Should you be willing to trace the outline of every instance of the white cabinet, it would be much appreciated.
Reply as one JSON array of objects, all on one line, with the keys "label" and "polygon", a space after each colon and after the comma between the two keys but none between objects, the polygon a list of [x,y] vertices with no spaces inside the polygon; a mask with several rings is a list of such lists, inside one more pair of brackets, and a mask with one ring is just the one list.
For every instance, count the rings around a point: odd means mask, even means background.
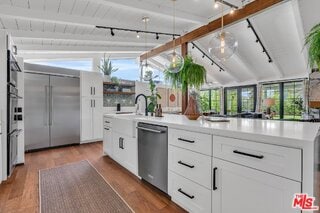
[{"label": "white cabinet", "polygon": [[136,175],[138,174],[138,154],[137,139],[124,135],[113,130],[112,137],[113,154],[112,156],[114,159],[116,161],[131,172]]},{"label": "white cabinet", "polygon": [[168,192],[174,202],[175,202],[188,211],[192,213],[211,213],[211,190],[201,186],[173,172],[169,171],[168,174]]},{"label": "white cabinet", "polygon": [[104,125],[103,146],[103,150],[104,154],[105,154],[111,157],[113,156],[113,146],[112,135],[113,137],[112,130],[112,122],[110,118],[104,117]]},{"label": "white cabinet", "polygon": [[81,75],[81,96],[84,97],[103,97],[103,74],[99,72],[82,72]]},{"label": "white cabinet", "polygon": [[88,141],[101,140],[103,137],[103,98],[98,98],[82,97],[81,110],[81,141],[83,142]]},{"label": "white cabinet", "polygon": [[80,77],[81,79],[81,142],[88,142],[100,140],[103,138],[103,77],[101,73],[95,72],[82,72]]},{"label": "white cabinet", "polygon": [[301,183],[264,172],[260,171],[236,164],[214,158],[213,163],[213,180],[212,203],[212,212],[217,213],[233,213],[237,212],[254,213],[295,213],[300,211],[291,208],[293,195],[301,191]]}]

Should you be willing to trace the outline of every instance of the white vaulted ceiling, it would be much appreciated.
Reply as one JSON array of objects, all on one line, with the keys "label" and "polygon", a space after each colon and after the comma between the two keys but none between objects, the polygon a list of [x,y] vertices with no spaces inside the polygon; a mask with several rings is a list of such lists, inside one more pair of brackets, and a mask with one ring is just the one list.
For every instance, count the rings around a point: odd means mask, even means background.
[{"label": "white vaulted ceiling", "polygon": [[[34,59],[45,58],[50,59],[59,58],[86,58],[107,53],[115,58],[136,58],[145,51],[144,35],[140,35],[140,39],[136,39],[136,33],[115,31],[115,36],[111,36],[110,30],[99,29],[95,28],[96,25],[143,30],[145,26],[141,20],[143,16],[150,16],[148,30],[168,33],[172,33],[172,0],[166,0],[32,0],[0,0],[0,28],[7,30],[11,33],[21,55],[26,58]],[[305,51],[303,51],[303,42],[305,35],[315,24],[320,22],[320,15],[317,10],[320,6],[320,0],[288,0],[287,2],[270,9],[256,16],[249,18],[274,62],[268,64],[268,59],[262,51],[260,44],[255,42],[255,37],[245,20],[226,28],[235,35],[239,43],[239,48],[236,54],[227,62],[219,63],[226,71],[220,72],[218,67],[214,65],[195,49],[189,48],[190,53],[198,63],[203,64],[208,70],[208,81],[220,85],[244,84],[259,81],[303,77],[307,76],[309,70]],[[218,18],[220,11],[213,8],[213,0],[178,0],[176,4],[176,33],[183,34],[205,24],[214,19]],[[173,38],[161,35],[158,41],[154,35],[148,35],[148,49],[161,45]],[[207,51],[209,42],[214,33],[194,42],[205,51]],[[163,69],[163,61],[160,55],[149,61],[154,66]],[[241,7],[241,0],[228,0],[231,3]]]}]

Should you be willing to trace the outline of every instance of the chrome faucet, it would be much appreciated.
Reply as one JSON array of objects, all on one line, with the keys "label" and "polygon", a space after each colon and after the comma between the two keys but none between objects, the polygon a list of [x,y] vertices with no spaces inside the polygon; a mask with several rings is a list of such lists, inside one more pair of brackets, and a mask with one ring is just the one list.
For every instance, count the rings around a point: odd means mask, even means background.
[{"label": "chrome faucet", "polygon": [[148,108],[147,110],[148,106],[146,105],[148,105],[147,101],[147,97],[143,94],[139,94],[138,96],[137,94],[135,101],[135,103],[136,105],[140,96],[143,96],[145,100],[145,116],[148,116]]}]

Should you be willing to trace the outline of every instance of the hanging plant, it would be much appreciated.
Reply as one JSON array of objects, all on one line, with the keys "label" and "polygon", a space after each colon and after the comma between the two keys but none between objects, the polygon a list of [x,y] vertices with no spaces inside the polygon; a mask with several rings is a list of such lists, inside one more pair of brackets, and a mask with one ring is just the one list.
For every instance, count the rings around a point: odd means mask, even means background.
[{"label": "hanging plant", "polygon": [[188,87],[193,87],[197,89],[199,89],[206,81],[206,71],[204,67],[203,66],[193,62],[193,60],[191,56],[186,56],[185,60],[184,61],[184,65],[180,72],[176,73],[173,73],[168,70],[164,70],[165,78],[165,79],[171,83],[173,87],[173,88],[177,88],[181,87],[183,91],[187,91]]},{"label": "hanging plant", "polygon": [[308,34],[305,40],[305,45],[309,45],[308,55],[309,57],[309,63],[311,68],[317,67],[319,71],[320,67],[320,23],[319,23],[312,28]]}]

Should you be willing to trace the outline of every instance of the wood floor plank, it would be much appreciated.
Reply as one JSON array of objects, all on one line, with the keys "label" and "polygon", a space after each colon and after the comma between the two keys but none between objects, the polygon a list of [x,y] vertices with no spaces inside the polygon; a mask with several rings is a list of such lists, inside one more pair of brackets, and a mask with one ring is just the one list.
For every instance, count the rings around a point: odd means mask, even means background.
[{"label": "wood floor plank", "polygon": [[93,143],[41,151],[32,153],[27,153],[25,157],[25,165],[18,166],[11,177],[0,185],[0,213],[29,213],[38,212],[39,208],[38,173],[40,169],[52,168],[58,166],[87,159],[101,174],[108,182],[120,195],[136,212],[151,213],[175,213],[186,212],[175,204],[163,193],[156,189],[152,186],[140,180],[110,158],[102,155],[102,142],[97,143]]}]

